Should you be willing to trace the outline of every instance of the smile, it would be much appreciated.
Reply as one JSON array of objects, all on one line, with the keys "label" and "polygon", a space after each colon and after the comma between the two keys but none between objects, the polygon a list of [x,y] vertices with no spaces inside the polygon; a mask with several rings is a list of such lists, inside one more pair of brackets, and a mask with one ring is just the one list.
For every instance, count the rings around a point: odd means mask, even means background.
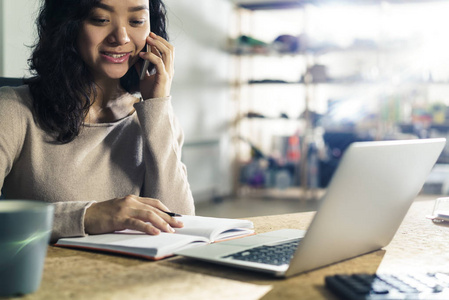
[{"label": "smile", "polygon": [[129,58],[131,54],[131,52],[125,53],[119,53],[105,52],[101,52],[102,57],[107,61],[113,63],[121,63],[126,62]]},{"label": "smile", "polygon": [[128,54],[127,53],[121,54],[105,53],[104,53],[105,55],[115,58],[119,58],[124,56]]}]

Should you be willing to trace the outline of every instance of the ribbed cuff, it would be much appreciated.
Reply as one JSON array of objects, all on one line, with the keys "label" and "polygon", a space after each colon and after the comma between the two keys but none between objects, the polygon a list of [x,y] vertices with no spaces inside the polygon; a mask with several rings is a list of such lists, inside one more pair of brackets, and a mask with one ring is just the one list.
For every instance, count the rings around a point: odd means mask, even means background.
[{"label": "ribbed cuff", "polygon": [[60,237],[86,236],[84,225],[84,218],[86,210],[94,203],[97,203],[94,201],[84,202],[74,201],[72,202],[62,202],[54,203],[55,207],[55,212],[53,225],[53,229],[51,238],[51,242],[56,242]]}]

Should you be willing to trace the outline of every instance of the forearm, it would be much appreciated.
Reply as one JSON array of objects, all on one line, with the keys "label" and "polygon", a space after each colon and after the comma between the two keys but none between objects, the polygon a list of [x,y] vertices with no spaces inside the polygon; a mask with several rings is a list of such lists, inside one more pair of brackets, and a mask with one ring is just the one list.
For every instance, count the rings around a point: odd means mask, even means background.
[{"label": "forearm", "polygon": [[135,104],[143,132],[145,145],[144,150],[144,158],[147,170],[143,190],[144,196],[152,197],[160,200],[173,211],[183,214],[194,214],[194,204],[192,195],[187,178],[187,173],[185,165],[181,162],[181,149],[183,141],[183,135],[174,117],[170,97],[165,98],[151,99]]}]

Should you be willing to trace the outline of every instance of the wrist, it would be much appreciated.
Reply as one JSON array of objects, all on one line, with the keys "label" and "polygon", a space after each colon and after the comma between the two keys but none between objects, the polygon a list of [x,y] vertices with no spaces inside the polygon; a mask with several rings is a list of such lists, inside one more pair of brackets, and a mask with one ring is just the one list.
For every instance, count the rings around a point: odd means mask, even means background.
[{"label": "wrist", "polygon": [[139,103],[147,101],[166,101],[171,99],[171,98],[170,94],[169,96],[159,97],[145,97],[141,96],[140,98],[140,102]]},{"label": "wrist", "polygon": [[85,234],[91,234],[92,232],[93,224],[94,216],[93,218],[95,207],[97,204],[96,202],[92,202],[85,210],[83,224],[84,222],[84,230]]}]

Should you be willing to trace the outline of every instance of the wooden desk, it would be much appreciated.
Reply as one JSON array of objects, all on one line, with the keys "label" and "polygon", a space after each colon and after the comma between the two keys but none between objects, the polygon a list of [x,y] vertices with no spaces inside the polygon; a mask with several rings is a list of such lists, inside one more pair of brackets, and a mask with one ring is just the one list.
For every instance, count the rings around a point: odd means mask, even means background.
[{"label": "wooden desk", "polygon": [[[434,197],[419,197],[413,205],[391,244],[384,249],[288,279],[275,279],[264,275],[196,261],[180,257],[175,257],[157,262],[153,262],[120,256],[59,248],[50,246],[45,266],[42,285],[38,291],[20,299],[88,299],[92,300],[105,299],[240,299],[337,299],[324,288],[324,276],[332,274],[346,272],[375,272],[376,270],[385,272],[406,271],[449,271],[449,227],[435,225],[424,217],[432,211]],[[313,216],[313,212],[286,215],[250,218],[259,233],[284,228],[293,228],[306,229]]]}]

